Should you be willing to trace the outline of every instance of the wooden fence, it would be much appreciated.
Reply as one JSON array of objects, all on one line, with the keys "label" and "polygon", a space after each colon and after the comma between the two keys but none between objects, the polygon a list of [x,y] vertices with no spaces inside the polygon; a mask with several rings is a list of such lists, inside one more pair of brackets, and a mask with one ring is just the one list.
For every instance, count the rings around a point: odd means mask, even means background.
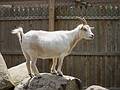
[{"label": "wooden fence", "polygon": [[[32,29],[39,30],[39,29],[44,30],[70,30],[74,28],[81,23],[79,20],[75,19],[75,16],[84,16],[87,20],[90,25],[95,27],[95,31],[94,29],[93,32],[95,35],[95,39],[91,41],[82,40],[75,48],[71,54],[65,58],[63,68],[63,72],[68,75],[71,75],[77,77],[81,79],[85,87],[91,85],[96,84],[104,86],[110,88],[120,88],[120,30],[120,2],[116,0],[92,0],[93,1],[89,4],[93,5],[90,7],[91,6],[86,7],[79,2],[79,0],[49,0],[50,2],[46,0],[36,1],[27,1],[22,2],[16,0],[12,2],[1,2],[0,5],[0,50],[2,53],[9,68],[13,66],[17,65],[25,61],[25,58],[23,57],[17,37],[13,35],[10,34],[11,30],[19,26],[23,26],[24,30],[24,32],[26,32]],[[50,71],[51,61],[49,60],[39,60],[37,65],[38,65],[40,72],[48,72]],[[91,0],[87,0],[85,1],[90,2]]]}]

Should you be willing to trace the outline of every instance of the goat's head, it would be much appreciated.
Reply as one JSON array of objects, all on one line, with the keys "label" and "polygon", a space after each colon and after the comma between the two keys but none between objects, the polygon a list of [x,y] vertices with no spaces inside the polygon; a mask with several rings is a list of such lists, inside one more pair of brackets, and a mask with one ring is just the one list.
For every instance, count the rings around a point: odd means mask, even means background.
[{"label": "goat's head", "polygon": [[82,20],[83,24],[81,24],[77,27],[79,28],[81,37],[85,39],[92,40],[94,37],[94,35],[91,30],[95,28],[94,27],[90,27],[87,23],[87,22],[84,18],[76,17],[81,20]]}]

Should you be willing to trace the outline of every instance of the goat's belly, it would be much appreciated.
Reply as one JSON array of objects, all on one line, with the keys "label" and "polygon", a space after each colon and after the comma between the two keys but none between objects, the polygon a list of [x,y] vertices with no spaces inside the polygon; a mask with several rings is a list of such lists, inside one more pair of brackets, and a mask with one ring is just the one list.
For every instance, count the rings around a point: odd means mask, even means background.
[{"label": "goat's belly", "polygon": [[59,52],[47,51],[41,52],[43,51],[34,52],[36,51],[29,51],[30,55],[32,55],[34,58],[34,56],[38,58],[45,59],[57,57],[58,57],[62,54]]},{"label": "goat's belly", "polygon": [[36,45],[33,45],[35,46],[30,45],[29,48],[30,49],[26,49],[24,50],[28,50],[30,51],[26,51],[30,54],[28,55],[33,55],[40,58],[48,58],[61,56],[61,53],[62,55],[65,51],[66,50],[62,48],[58,46],[59,47],[53,47],[55,46],[51,47],[53,46],[49,47],[42,46],[38,45],[40,46]]},{"label": "goat's belly", "polygon": [[[54,47],[51,46],[51,48],[47,47],[43,47],[36,45],[33,46],[31,45],[27,47],[23,50],[27,50],[26,51],[30,56],[39,58],[44,59],[52,58],[57,57],[59,57],[63,55],[66,56],[68,55],[67,49],[63,47],[58,47],[60,46],[56,47],[52,46]],[[29,47],[29,49],[25,49],[28,48]]]}]

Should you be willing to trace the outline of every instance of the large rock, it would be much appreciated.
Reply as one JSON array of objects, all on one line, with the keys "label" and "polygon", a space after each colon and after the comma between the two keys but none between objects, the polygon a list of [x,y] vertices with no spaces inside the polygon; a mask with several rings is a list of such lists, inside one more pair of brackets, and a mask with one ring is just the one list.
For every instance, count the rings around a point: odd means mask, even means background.
[{"label": "large rock", "polygon": [[27,78],[22,81],[18,86],[16,86],[14,90],[81,90],[81,81],[79,79],[69,76],[65,76],[63,77],[55,75],[48,73],[43,73],[41,74],[30,79],[31,78]]},{"label": "large rock", "polygon": [[9,90],[13,88],[14,88],[14,87],[10,80],[10,76],[5,62],[0,52],[0,90]]},{"label": "large rock", "polygon": [[108,89],[107,89],[101,86],[95,85],[91,85],[93,86],[90,86],[86,89],[84,90],[110,90]]},{"label": "large rock", "polygon": [[26,65],[27,64],[23,63],[21,64],[20,64],[9,69],[8,70],[10,74],[12,81],[15,86],[17,85],[26,78],[29,77],[27,70]]}]

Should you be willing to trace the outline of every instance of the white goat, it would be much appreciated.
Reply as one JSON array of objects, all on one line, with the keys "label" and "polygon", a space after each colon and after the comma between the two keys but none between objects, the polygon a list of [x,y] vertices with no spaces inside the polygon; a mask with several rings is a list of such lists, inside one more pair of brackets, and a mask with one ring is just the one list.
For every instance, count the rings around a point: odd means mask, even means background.
[{"label": "white goat", "polygon": [[[61,69],[63,62],[64,57],[70,54],[70,53],[75,46],[79,40],[84,39],[93,39],[94,35],[91,31],[92,28],[93,30],[93,27],[90,27],[87,23],[85,19],[83,19],[79,18],[83,21],[83,24],[78,25],[76,28],[70,31],[53,31],[55,32],[41,31],[43,30],[38,31],[32,30],[24,34],[23,31],[22,27],[20,27],[12,31],[13,34],[17,34],[19,39],[20,44],[24,55],[26,59],[26,64],[28,71],[29,74],[32,78],[31,70],[32,69],[34,75],[40,74],[36,66],[36,64],[37,58],[46,59],[50,58],[53,59],[53,64],[51,68],[51,73],[57,74],[63,76]],[[57,64],[57,59],[59,59],[58,63],[58,67],[57,70],[55,69]],[[31,60],[31,64],[30,62]],[[30,68],[31,65],[31,69]]]}]

